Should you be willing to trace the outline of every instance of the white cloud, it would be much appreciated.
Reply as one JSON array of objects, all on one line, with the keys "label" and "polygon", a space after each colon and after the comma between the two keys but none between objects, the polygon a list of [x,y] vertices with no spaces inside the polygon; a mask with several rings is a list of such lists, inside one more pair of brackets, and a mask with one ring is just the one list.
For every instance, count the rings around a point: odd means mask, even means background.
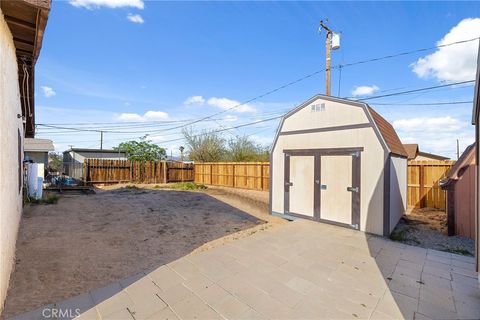
[{"label": "white cloud", "polygon": [[224,121],[229,122],[233,122],[238,120],[238,117],[233,115],[228,115],[224,117],[223,120]]},{"label": "white cloud", "polygon": [[362,96],[371,95],[379,90],[379,87],[375,86],[377,85],[373,85],[371,86],[357,86],[352,92],[352,96],[355,97]]},{"label": "white cloud", "polygon": [[393,123],[394,128],[400,130],[412,132],[422,131],[435,132],[440,130],[450,132],[459,130],[467,126],[468,124],[450,116],[446,116],[444,117],[425,117],[395,120]]},{"label": "white cloud", "polygon": [[[434,53],[418,59],[416,62],[411,64],[412,69],[418,77],[425,79],[434,78],[440,81],[447,81],[451,82],[464,81],[475,79],[478,49],[478,40],[439,48]],[[480,36],[480,18],[468,18],[463,20],[449,31],[441,40],[437,42],[437,46],[475,38]]]},{"label": "white cloud", "polygon": [[254,106],[248,104],[244,104],[240,105],[240,102],[226,98],[221,98],[213,97],[209,99],[208,99],[207,103],[212,106],[220,108],[226,110],[235,107],[237,108],[232,109],[232,111],[241,112],[239,113],[248,112],[255,112],[256,110]]},{"label": "white cloud", "polygon": [[405,119],[400,119],[393,121],[393,125],[403,143],[418,143],[420,150],[446,156],[455,159],[456,139],[460,141],[461,150],[474,141],[474,127],[470,125],[467,121],[462,121],[456,118],[448,116],[442,117],[421,117]]},{"label": "white cloud", "polygon": [[56,95],[56,93],[53,89],[53,88],[46,86],[41,86],[42,90],[43,90],[44,96],[48,98]]},{"label": "white cloud", "polygon": [[186,99],[184,102],[185,105],[203,105],[205,102],[205,98],[202,96],[196,95],[198,96],[192,96]]},{"label": "white cloud", "polygon": [[122,113],[119,115],[115,116],[116,120],[120,121],[131,122],[155,121],[160,120],[165,120],[169,118],[168,113],[161,111],[148,111],[142,115],[135,113]]},{"label": "white cloud", "polygon": [[133,14],[129,13],[127,16],[127,19],[132,22],[138,24],[143,24],[144,22],[144,21],[143,17],[139,14]]},{"label": "white cloud", "polygon": [[143,0],[70,0],[69,3],[76,7],[81,7],[91,9],[102,7],[114,8],[131,7],[139,9],[144,9],[144,4]]}]

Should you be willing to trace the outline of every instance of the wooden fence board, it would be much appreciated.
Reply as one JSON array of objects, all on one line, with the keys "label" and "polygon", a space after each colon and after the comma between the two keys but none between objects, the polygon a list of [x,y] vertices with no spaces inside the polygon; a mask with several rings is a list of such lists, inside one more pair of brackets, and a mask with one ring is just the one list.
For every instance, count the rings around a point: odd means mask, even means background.
[{"label": "wooden fence board", "polygon": [[440,180],[444,179],[448,171],[455,162],[450,160],[444,161],[420,161],[412,160],[408,162],[407,184],[408,186],[407,194],[408,204],[409,207],[425,208],[425,207],[446,210],[446,192],[441,189],[439,185]]},{"label": "wooden fence board", "polygon": [[[269,162],[215,162],[188,164],[170,161],[149,161],[145,162],[122,160],[86,159],[84,170],[86,183],[118,183],[122,182],[143,183],[157,183],[191,181],[204,184],[265,191],[269,191]],[[408,161],[407,178],[407,199],[409,207],[427,207],[445,210],[446,195],[439,185],[439,181],[444,178],[454,161],[414,161]]]},{"label": "wooden fence board", "polygon": [[167,161],[140,161],[118,160],[94,159],[86,159],[84,164],[85,170],[84,182],[89,183],[119,183],[123,182],[142,183],[160,183],[169,182],[194,181],[194,169],[193,164],[187,164],[179,162]]},{"label": "wooden fence board", "polygon": [[269,191],[269,162],[209,162],[207,163],[195,163],[194,180],[197,183],[238,188]]}]

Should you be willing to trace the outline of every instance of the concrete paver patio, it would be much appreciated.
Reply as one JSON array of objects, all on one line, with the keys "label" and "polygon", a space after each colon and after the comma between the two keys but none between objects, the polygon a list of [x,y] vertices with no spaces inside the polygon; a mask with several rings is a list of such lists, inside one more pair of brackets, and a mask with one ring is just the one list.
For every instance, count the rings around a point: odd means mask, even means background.
[{"label": "concrete paver patio", "polygon": [[298,220],[206,251],[189,255],[149,272],[136,275],[124,280],[79,296],[29,312],[13,319],[52,319],[52,313],[59,318],[68,318],[79,313],[78,319],[314,319],[480,319],[480,292],[473,258],[396,243],[386,239],[339,227],[302,220]]}]

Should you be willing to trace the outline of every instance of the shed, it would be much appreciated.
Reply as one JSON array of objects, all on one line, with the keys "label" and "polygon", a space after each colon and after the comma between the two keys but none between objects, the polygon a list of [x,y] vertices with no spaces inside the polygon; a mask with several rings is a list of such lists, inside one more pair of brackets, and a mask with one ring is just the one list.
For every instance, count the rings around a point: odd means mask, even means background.
[{"label": "shed", "polygon": [[270,213],[289,219],[303,218],[330,223],[380,235],[389,235],[405,211],[407,190],[407,154],[393,126],[365,103],[320,95],[316,95],[285,115],[281,121],[271,150],[270,169]]},{"label": "shed", "polygon": [[24,146],[24,150],[25,160],[30,160],[36,163],[43,163],[46,169],[48,166],[48,152],[54,151],[54,146],[52,140],[47,139],[29,138],[25,138]]},{"label": "shed", "polygon": [[97,159],[120,160],[127,160],[128,158],[125,152],[117,151],[119,150],[101,149],[72,148],[68,150],[63,152],[63,160],[64,170],[65,174],[75,179],[79,179],[83,177],[83,166],[85,159]]},{"label": "shed", "polygon": [[476,144],[474,143],[468,147],[454,165],[450,169],[445,179],[440,182],[440,185],[443,190],[447,190],[447,209],[448,233],[450,236],[459,235],[473,239],[475,238],[475,187],[476,165],[475,152],[476,154]]}]

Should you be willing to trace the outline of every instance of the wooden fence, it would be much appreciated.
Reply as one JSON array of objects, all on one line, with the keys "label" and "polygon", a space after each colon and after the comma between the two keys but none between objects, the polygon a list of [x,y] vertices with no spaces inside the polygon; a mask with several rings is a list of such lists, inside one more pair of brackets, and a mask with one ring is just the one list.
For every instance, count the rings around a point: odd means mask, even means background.
[{"label": "wooden fence", "polygon": [[407,197],[409,207],[425,208],[425,207],[445,210],[446,206],[446,192],[440,188],[439,181],[446,177],[446,175],[455,161],[418,161],[412,160],[408,162]]},{"label": "wooden fence", "polygon": [[269,191],[269,162],[210,162],[208,163],[195,163],[195,182],[204,184],[230,187]]},{"label": "wooden fence", "polygon": [[193,164],[187,164],[179,162],[167,161],[140,161],[118,160],[92,159],[86,159],[84,163],[84,175],[83,180],[87,183],[97,184],[104,183],[162,183],[188,181],[194,181],[194,169]]},{"label": "wooden fence", "polygon": [[[84,166],[84,180],[88,183],[161,183],[188,181],[210,185],[269,191],[269,162],[215,162],[188,164],[170,161],[148,161],[144,162],[138,161],[118,160],[86,159]],[[407,197],[408,206],[422,208],[427,207],[445,210],[446,204],[446,193],[439,187],[439,181],[444,178],[454,161],[414,161],[408,161]]]}]

